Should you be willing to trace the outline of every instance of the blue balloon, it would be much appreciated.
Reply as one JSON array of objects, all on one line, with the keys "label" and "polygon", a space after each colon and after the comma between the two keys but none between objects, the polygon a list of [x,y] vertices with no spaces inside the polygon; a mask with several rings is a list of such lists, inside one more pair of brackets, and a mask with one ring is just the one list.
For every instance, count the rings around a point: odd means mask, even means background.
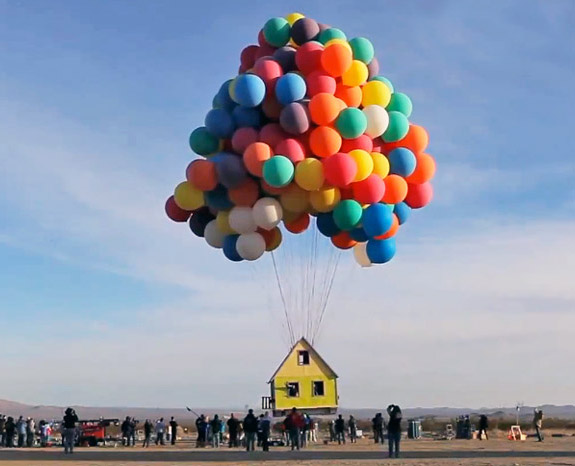
[{"label": "blue balloon", "polygon": [[394,238],[390,238],[382,240],[372,239],[367,242],[366,252],[368,257],[372,263],[381,264],[388,262],[394,257],[396,250],[396,244]]},{"label": "blue balloon", "polygon": [[258,108],[252,108],[237,106],[232,110],[232,115],[235,122],[236,127],[250,127],[258,129],[262,126],[262,114]]},{"label": "blue balloon", "polygon": [[364,242],[368,240],[369,238],[365,231],[361,226],[350,231],[349,232],[350,237],[354,240],[358,242]]},{"label": "blue balloon", "polygon": [[286,105],[290,103],[298,101],[304,98],[306,93],[306,84],[304,79],[298,74],[289,72],[282,76],[277,80],[275,88],[276,97],[281,104]]},{"label": "blue balloon", "polygon": [[337,235],[341,231],[334,221],[333,216],[331,212],[321,213],[317,214],[316,222],[317,228],[320,232],[322,234],[327,237],[331,237]]},{"label": "blue balloon", "polygon": [[237,241],[240,235],[229,235],[224,238],[223,251],[225,256],[230,260],[235,262],[239,262],[243,260],[239,254],[236,247]]},{"label": "blue balloon", "polygon": [[393,150],[389,153],[388,158],[390,165],[390,173],[406,177],[412,174],[416,167],[416,158],[412,151],[406,148],[399,147]]},{"label": "blue balloon", "polygon": [[367,236],[371,238],[385,234],[393,225],[393,219],[392,210],[386,205],[379,203],[375,203],[366,208],[363,213],[362,221],[364,230]]},{"label": "blue balloon", "polygon": [[206,203],[210,208],[218,211],[223,210],[228,210],[235,206],[234,205],[229,198],[227,189],[223,185],[218,185],[214,190],[205,192],[204,194]]},{"label": "blue balloon", "polygon": [[396,204],[394,208],[394,212],[398,218],[399,224],[401,225],[406,222],[410,215],[412,210],[405,202],[401,202],[397,204]]},{"label": "blue balloon", "polygon": [[205,118],[205,125],[212,134],[222,139],[231,138],[235,129],[235,124],[229,112],[222,108],[215,108],[208,112]]},{"label": "blue balloon", "polygon": [[242,184],[247,179],[247,172],[241,156],[235,154],[222,152],[216,155],[216,170],[219,182],[225,187],[229,189],[235,188]]},{"label": "blue balloon", "polygon": [[264,99],[266,92],[266,87],[264,81],[258,76],[251,74],[240,74],[235,80],[233,94],[234,101],[245,107],[255,107],[260,104],[261,104]]},{"label": "blue balloon", "polygon": [[230,95],[229,90],[230,83],[234,80],[230,79],[223,83],[218,92],[216,96],[219,108],[223,108],[231,112],[237,105],[233,100]]}]

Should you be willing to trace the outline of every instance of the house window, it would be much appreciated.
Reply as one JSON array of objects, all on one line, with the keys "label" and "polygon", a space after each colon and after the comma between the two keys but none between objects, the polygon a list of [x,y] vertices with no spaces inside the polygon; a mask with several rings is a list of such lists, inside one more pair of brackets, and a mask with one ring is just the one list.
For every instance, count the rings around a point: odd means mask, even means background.
[{"label": "house window", "polygon": [[313,384],[313,396],[323,396],[325,395],[324,386],[324,382],[322,381],[314,381]]},{"label": "house window", "polygon": [[287,385],[288,396],[291,397],[299,397],[299,383],[297,382],[288,382]]},{"label": "house window", "polygon": [[308,351],[298,351],[298,365],[308,365],[310,364],[309,353]]}]

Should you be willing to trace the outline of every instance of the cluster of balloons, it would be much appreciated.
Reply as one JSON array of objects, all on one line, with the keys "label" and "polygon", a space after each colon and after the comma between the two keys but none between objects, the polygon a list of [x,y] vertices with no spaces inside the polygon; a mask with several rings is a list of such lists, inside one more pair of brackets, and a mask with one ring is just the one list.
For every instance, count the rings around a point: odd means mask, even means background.
[{"label": "cluster of balloons", "polygon": [[339,249],[353,249],[356,260],[363,266],[387,262],[396,254],[395,235],[412,210],[426,206],[434,195],[430,181],[435,172],[435,160],[425,152],[429,136],[424,128],[409,122],[413,104],[407,95],[396,91],[390,80],[381,75],[372,43],[364,37],[349,38],[339,29],[324,25],[295,12],[284,18],[271,18],[258,35],[258,45],[249,45],[242,50],[239,74],[221,85],[203,125],[192,132],[189,141],[192,150],[199,156],[187,166],[186,179],[178,185],[166,204],[167,215],[176,222],[188,222],[193,234],[205,239],[210,246],[221,249],[230,261],[255,260],[282,243],[282,226],[291,234],[303,233],[314,220],[319,231]]}]

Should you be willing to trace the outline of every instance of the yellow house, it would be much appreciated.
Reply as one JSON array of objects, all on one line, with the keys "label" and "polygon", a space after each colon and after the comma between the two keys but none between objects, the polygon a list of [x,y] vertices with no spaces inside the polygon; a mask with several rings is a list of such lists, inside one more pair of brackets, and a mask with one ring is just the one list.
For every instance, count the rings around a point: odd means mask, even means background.
[{"label": "yellow house", "polygon": [[262,398],[262,409],[272,409],[274,416],[284,416],[294,407],[301,411],[318,414],[332,414],[336,412],[338,406],[337,375],[322,358],[306,339],[302,338],[294,345],[269,381],[271,396]]}]

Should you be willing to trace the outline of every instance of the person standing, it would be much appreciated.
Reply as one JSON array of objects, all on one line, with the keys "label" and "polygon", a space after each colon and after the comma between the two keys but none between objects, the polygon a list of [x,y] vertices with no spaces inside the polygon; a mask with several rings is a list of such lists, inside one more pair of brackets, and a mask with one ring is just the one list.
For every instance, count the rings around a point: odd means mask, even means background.
[{"label": "person standing", "polygon": [[72,454],[73,452],[76,433],[76,425],[78,421],[78,417],[74,409],[70,408],[66,408],[65,414],[63,418],[63,440],[64,450],[65,454]]},{"label": "person standing", "polygon": [[345,421],[343,418],[341,414],[340,414],[336,420],[335,419],[334,427],[337,440],[339,445],[344,444],[346,443],[345,434]]},{"label": "person standing", "polygon": [[43,448],[47,447],[48,441],[48,425],[45,420],[41,420],[39,423],[40,439],[40,446]]},{"label": "person standing", "polygon": [[0,447],[2,447],[6,446],[6,438],[5,429],[6,419],[5,415],[1,414],[0,415]]},{"label": "person standing", "polygon": [[356,443],[357,441],[357,423],[353,415],[350,415],[348,422],[348,425],[350,440],[351,443]]},{"label": "person standing", "polygon": [[178,424],[175,420],[173,416],[172,416],[170,421],[169,423],[171,430],[171,436],[170,434],[171,441],[171,445],[175,445],[176,443]]},{"label": "person standing", "polygon": [[164,437],[165,433],[166,427],[163,416],[156,422],[155,429],[156,436],[155,443],[156,445],[161,444],[161,445],[165,445]]},{"label": "person standing", "polygon": [[269,451],[269,438],[271,433],[272,419],[267,411],[260,419],[258,428],[261,433],[261,445],[263,451]]},{"label": "person standing", "polygon": [[537,437],[539,442],[542,442],[544,438],[543,436],[542,429],[543,411],[540,409],[535,409],[534,411],[534,415],[533,422],[536,432]]},{"label": "person standing", "polygon": [[150,442],[152,433],[153,426],[150,420],[148,419],[147,418],[144,424],[144,441],[142,447],[147,448],[150,446]]},{"label": "person standing", "polygon": [[488,440],[488,435],[487,431],[488,427],[488,419],[486,415],[483,414],[480,416],[479,423],[478,439],[482,441],[482,435],[485,434],[485,439]]},{"label": "person standing", "polygon": [[395,458],[399,458],[400,447],[401,433],[401,429],[402,413],[400,407],[392,404],[388,406],[387,411],[389,417],[389,421],[387,426],[388,434],[388,439],[389,457],[392,458],[395,454]]},{"label": "person standing", "polygon": [[377,413],[375,417],[372,420],[372,427],[374,434],[374,441],[377,445],[379,443],[384,444],[384,419],[382,413]]},{"label": "person standing", "polygon": [[317,434],[319,427],[319,420],[315,418],[310,418],[310,431],[311,433],[310,442],[317,443]]},{"label": "person standing", "polygon": [[206,418],[203,413],[199,418],[197,418],[195,423],[197,432],[196,448],[204,448],[207,440],[207,432],[208,424]]},{"label": "person standing", "polygon": [[295,407],[293,407],[291,413],[285,418],[284,425],[289,434],[291,448],[292,452],[295,449],[300,450],[300,442],[301,430],[304,425],[304,420]]},{"label": "person standing", "polygon": [[32,448],[34,445],[34,440],[36,427],[34,419],[28,417],[26,424],[26,444],[28,448]]},{"label": "person standing", "polygon": [[220,434],[222,423],[222,422],[217,414],[216,414],[212,420],[210,422],[210,426],[212,433],[212,447],[215,448],[219,448],[220,446]]},{"label": "person standing", "polygon": [[231,413],[230,418],[227,422],[228,429],[229,435],[229,448],[238,447],[238,427],[239,421],[235,417],[233,413]]},{"label": "person standing", "polygon": [[14,439],[16,431],[16,425],[12,416],[8,416],[4,427],[5,439],[5,446],[8,448],[14,448]]},{"label": "person standing", "polygon": [[26,422],[23,418],[23,416],[20,416],[16,424],[16,426],[18,437],[17,444],[18,448],[21,448],[25,446],[26,436]]},{"label": "person standing", "polygon": [[329,426],[330,442],[334,442],[336,441],[335,424],[335,419],[334,421],[333,419],[329,421]]},{"label": "person standing", "polygon": [[131,430],[131,419],[128,415],[121,424],[122,440],[122,444],[125,446],[130,446]]},{"label": "person standing", "polygon": [[258,420],[254,414],[252,409],[249,409],[248,414],[244,419],[243,424],[244,431],[246,435],[246,451],[254,451],[255,447],[256,436],[258,429]]}]

